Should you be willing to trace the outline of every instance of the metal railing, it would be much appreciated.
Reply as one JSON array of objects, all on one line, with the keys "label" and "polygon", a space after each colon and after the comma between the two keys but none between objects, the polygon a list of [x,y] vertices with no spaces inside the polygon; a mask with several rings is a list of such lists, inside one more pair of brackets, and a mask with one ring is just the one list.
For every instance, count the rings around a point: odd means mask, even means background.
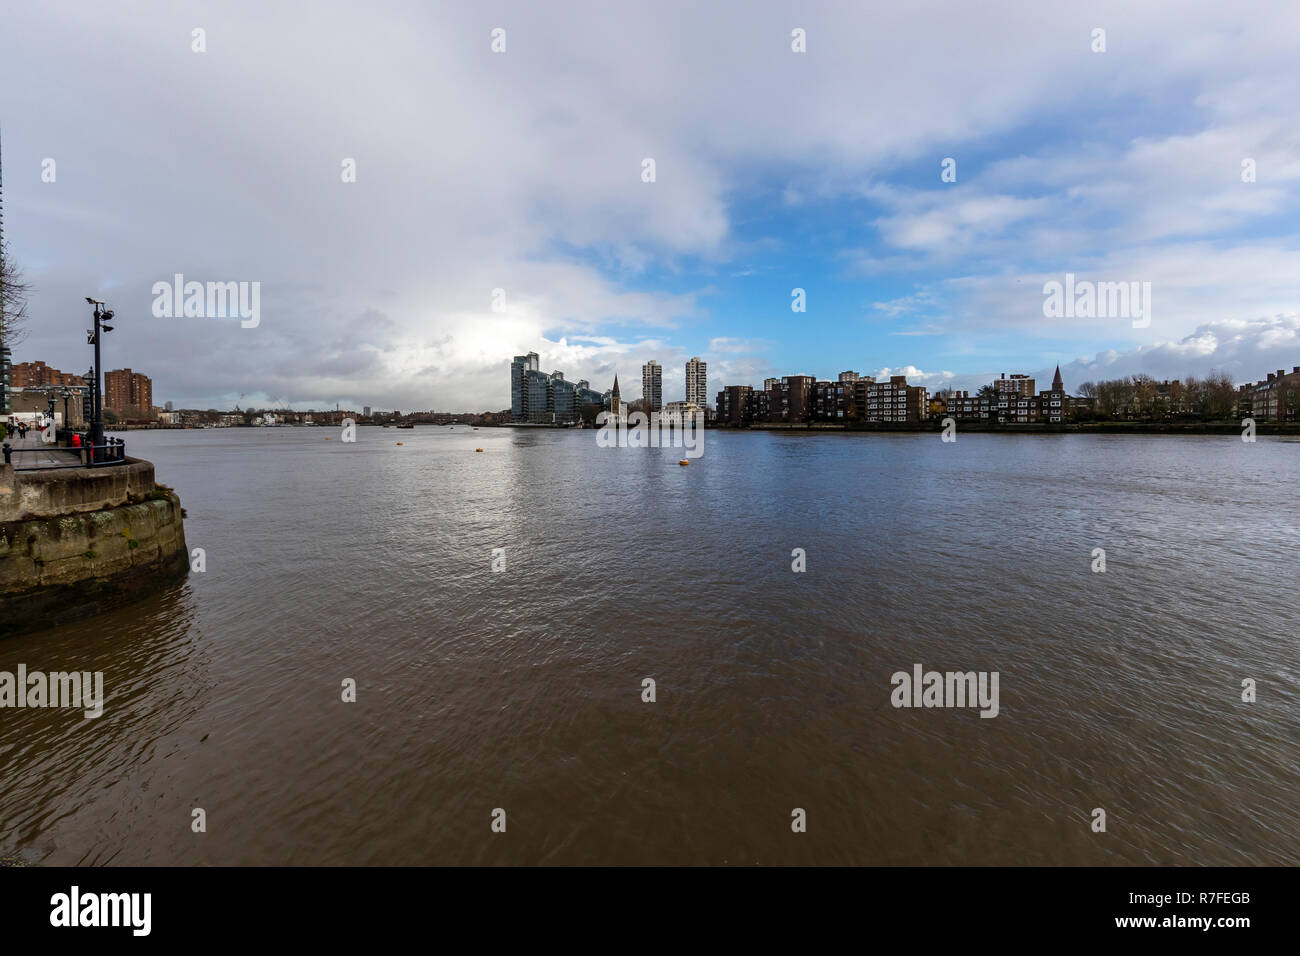
[{"label": "metal railing", "polygon": [[[14,448],[7,440],[3,444],[4,463],[13,465],[15,471],[29,471],[64,468],[101,467],[126,464],[125,441],[121,439],[108,438],[104,445],[94,446],[87,444],[80,446],[51,444],[28,448]],[[44,455],[47,460],[25,465],[14,464],[13,455]]]}]

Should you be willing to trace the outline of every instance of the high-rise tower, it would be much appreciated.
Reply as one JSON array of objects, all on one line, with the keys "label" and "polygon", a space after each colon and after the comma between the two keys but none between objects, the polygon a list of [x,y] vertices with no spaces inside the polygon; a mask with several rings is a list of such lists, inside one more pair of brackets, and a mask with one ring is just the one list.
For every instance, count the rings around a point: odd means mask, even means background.
[{"label": "high-rise tower", "polygon": [[686,375],[685,384],[685,399],[687,403],[693,404],[704,410],[707,405],[707,363],[697,357],[693,357],[686,363],[685,370]]},{"label": "high-rise tower", "polygon": [[662,368],[657,361],[651,360],[642,367],[642,391],[647,413],[656,412],[662,409]]}]

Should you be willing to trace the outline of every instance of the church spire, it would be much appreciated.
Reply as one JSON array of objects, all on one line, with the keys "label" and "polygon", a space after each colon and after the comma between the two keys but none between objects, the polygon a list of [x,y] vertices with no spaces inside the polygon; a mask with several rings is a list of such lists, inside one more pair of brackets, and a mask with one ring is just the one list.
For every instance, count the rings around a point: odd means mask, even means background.
[{"label": "church spire", "polygon": [[1060,392],[1064,391],[1059,362],[1056,367],[1055,373],[1052,384],[1052,390]]},{"label": "church spire", "polygon": [[616,420],[624,420],[626,412],[621,400],[617,376],[616,374],[614,381],[609,400],[609,410],[612,416]]}]

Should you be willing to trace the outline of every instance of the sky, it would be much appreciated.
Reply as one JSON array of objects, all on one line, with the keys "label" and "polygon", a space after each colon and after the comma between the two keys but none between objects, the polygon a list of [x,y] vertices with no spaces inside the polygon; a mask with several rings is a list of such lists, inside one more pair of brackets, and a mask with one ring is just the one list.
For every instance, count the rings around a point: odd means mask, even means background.
[{"label": "sky", "polygon": [[[972,389],[1006,371],[1048,379],[1058,362],[1069,391],[1084,381],[1145,372],[1161,379],[1225,371],[1241,383],[1300,362],[1300,16],[1294,3],[1161,2],[817,3],[740,2],[212,3],[51,4],[11,0],[0,20],[0,133],[3,137],[5,238],[32,286],[30,332],[13,357],[81,373],[90,366],[86,296],[107,300],[118,318],[105,343],[105,368],[130,367],[153,377],[155,404],[468,411],[508,409],[510,357],[536,350],[543,368],[636,398],[643,361],[664,365],[664,401],[684,398],[684,361],[697,354],[708,362],[709,391],[786,374],[907,374],[911,383]],[[259,282],[260,320],[155,315],[155,282]],[[1151,291],[1148,316],[1046,316],[1044,286],[1069,274],[1084,282],[1135,282]]]}]

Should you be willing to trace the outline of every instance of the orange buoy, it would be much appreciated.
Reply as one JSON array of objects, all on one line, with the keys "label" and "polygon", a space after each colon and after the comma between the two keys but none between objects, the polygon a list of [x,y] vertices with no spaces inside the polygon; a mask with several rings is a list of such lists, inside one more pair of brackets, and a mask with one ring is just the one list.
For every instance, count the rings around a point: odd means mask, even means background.
[{"label": "orange buoy", "polygon": [[403,445],[403,442],[398,442],[395,444],[399,446]]},{"label": "orange buoy", "polygon": [[679,460],[679,465],[684,466],[689,466],[690,462],[688,458]]},{"label": "orange buoy", "polygon": [[478,452],[483,452],[484,449],[482,448],[476,448],[475,451]]}]

